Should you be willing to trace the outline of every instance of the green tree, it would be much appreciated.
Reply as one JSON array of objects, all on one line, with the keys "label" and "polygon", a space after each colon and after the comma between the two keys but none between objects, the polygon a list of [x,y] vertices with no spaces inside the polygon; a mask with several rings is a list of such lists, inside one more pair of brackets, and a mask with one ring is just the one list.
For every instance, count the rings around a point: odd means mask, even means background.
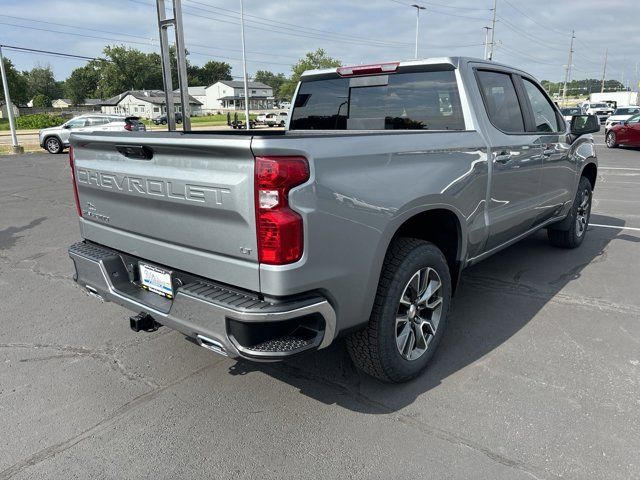
[{"label": "green tree", "polygon": [[[4,57],[4,66],[5,66],[10,95],[13,103],[17,105],[24,105],[29,100],[28,87],[27,81],[24,75],[16,70],[10,59]],[[4,91],[1,78],[0,81],[0,100],[4,102]]]},{"label": "green tree", "polygon": [[70,98],[74,105],[78,105],[83,104],[86,98],[90,98],[96,96],[100,74],[101,65],[103,62],[93,60],[84,66],[73,70],[71,74],[65,83],[65,92],[67,97]]},{"label": "green tree", "polygon": [[51,98],[44,94],[37,94],[33,99],[33,107],[42,108],[48,108],[52,106],[52,100]]},{"label": "green tree", "polygon": [[[599,93],[601,90],[601,79],[584,79],[580,80],[573,80],[567,83],[567,97],[586,97],[592,93]],[[564,82],[551,82],[547,80],[542,80],[541,85],[551,94],[558,93],[561,97],[564,87]],[[605,80],[604,92],[619,91],[626,89],[623,84],[616,80]]]},{"label": "green tree", "polygon": [[122,46],[108,46],[103,50],[108,62],[99,62],[97,89],[98,95],[103,98],[110,97],[131,89],[163,89],[160,55],[153,53],[148,54],[136,49]]},{"label": "green tree", "polygon": [[56,81],[51,67],[48,65],[46,66],[37,66],[24,74],[27,80],[28,86],[29,97],[33,98],[39,95],[44,95],[51,99],[58,98],[63,94]]},{"label": "green tree", "polygon": [[291,99],[301,76],[306,70],[326,68],[336,67],[340,66],[342,62],[338,59],[328,57],[324,49],[319,48],[314,52],[309,52],[292,67],[292,75],[290,79],[282,84],[277,95],[284,99]]},{"label": "green tree", "polygon": [[254,80],[260,82],[272,87],[276,100],[280,100],[279,92],[281,87],[284,83],[288,81],[285,75],[281,73],[275,74],[273,72],[262,70],[260,70],[255,73]]},{"label": "green tree", "polygon": [[231,67],[229,63],[210,60],[201,67],[192,67],[193,78],[189,78],[190,85],[200,85],[209,86],[221,80],[232,80]]}]

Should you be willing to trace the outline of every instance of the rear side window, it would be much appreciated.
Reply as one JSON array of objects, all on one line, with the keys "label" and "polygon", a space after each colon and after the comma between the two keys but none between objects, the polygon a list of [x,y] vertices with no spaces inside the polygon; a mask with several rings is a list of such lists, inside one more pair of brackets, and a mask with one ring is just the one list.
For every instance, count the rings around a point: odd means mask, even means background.
[{"label": "rear side window", "polygon": [[492,124],[502,131],[510,133],[523,133],[525,129],[522,112],[518,100],[514,85],[510,74],[490,71],[477,71],[480,88],[485,102],[487,113]]},{"label": "rear side window", "polygon": [[454,71],[436,71],[432,72],[400,73],[387,75],[308,81],[301,83],[291,118],[290,129],[307,130],[465,130],[465,125]]},{"label": "rear side window", "polygon": [[559,126],[556,111],[551,103],[538,87],[534,83],[523,77],[523,82],[527,96],[530,102],[533,111],[535,122],[536,132],[558,132],[562,130]]}]

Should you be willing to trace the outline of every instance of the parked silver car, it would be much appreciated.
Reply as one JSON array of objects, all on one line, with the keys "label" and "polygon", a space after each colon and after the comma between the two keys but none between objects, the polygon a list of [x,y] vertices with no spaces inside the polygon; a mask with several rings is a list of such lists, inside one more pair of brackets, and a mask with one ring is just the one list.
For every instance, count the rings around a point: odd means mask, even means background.
[{"label": "parked silver car", "polygon": [[94,113],[92,114],[86,114],[75,117],[60,126],[42,129],[39,133],[39,140],[40,146],[52,154],[62,153],[69,145],[69,138],[71,134],[77,132],[88,133],[96,131],[111,131],[115,132],[128,131],[146,131],[145,125],[139,121],[139,117],[129,116],[119,116]]}]

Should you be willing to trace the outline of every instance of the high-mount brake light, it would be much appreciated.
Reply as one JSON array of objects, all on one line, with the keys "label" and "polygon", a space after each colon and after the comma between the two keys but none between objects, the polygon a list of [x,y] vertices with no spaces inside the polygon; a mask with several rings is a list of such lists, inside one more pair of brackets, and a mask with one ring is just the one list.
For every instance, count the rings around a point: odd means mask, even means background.
[{"label": "high-mount brake light", "polygon": [[75,164],[74,151],[73,146],[70,146],[69,151],[69,162],[71,170],[74,198],[77,212],[80,217],[82,217],[82,213],[80,205],[78,190],[75,171]]},{"label": "high-mount brake light", "polygon": [[400,62],[390,62],[388,63],[365,65],[339,67],[335,70],[340,76],[345,77],[386,73],[396,73]]},{"label": "high-mount brake light", "polygon": [[289,207],[288,198],[289,191],[294,187],[306,182],[309,178],[309,165],[306,158],[294,156],[276,156],[262,157],[255,157],[255,194],[258,256],[261,263],[276,265],[281,265],[295,262],[302,257],[303,249],[303,221],[301,216]]}]

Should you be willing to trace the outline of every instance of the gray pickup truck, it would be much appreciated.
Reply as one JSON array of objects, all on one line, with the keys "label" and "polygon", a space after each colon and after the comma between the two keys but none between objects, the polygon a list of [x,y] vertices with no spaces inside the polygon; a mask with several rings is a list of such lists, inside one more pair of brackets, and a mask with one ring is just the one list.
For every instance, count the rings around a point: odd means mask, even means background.
[{"label": "gray pickup truck", "polygon": [[171,132],[73,134],[70,160],[82,241],[69,247],[77,283],[89,293],[139,313],[129,319],[133,330],[151,330],[165,324],[219,354],[259,361],[283,360],[304,352],[324,348],[343,335],[354,362],[362,370],[385,381],[402,382],[421,373],[443,336],[451,299],[462,270],[544,227],[552,245],[574,249],[585,239],[598,163],[591,133],[599,130],[597,116],[575,115],[569,126],[537,81],[521,70],[472,58],[437,58],[425,60],[310,71],[302,76],[285,131]]}]

